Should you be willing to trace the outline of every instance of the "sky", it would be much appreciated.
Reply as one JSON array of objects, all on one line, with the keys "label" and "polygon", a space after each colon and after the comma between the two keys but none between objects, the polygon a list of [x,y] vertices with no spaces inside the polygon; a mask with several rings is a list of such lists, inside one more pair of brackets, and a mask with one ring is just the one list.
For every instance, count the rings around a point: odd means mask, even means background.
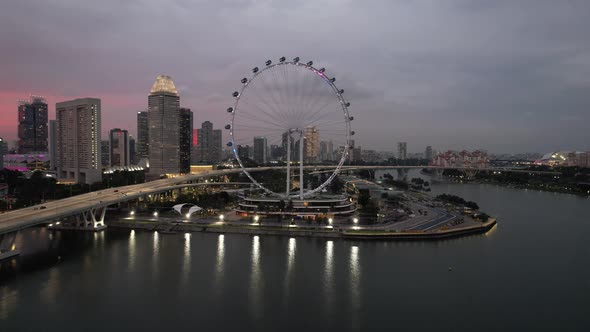
[{"label": "sky", "polygon": [[0,8],[0,137],[16,140],[17,101],[32,94],[46,96],[51,118],[55,118],[55,102],[82,97],[96,97],[102,99],[102,128],[104,138],[110,128],[119,127],[136,133],[136,112],[147,109],[147,95],[156,75],[171,75],[180,93],[181,105],[195,111],[195,126],[208,119],[219,129],[230,121],[225,109],[233,104],[231,93],[241,86],[239,80],[268,59],[276,61],[282,56],[311,61],[334,76],[350,102],[356,143],[366,149],[395,151],[397,141],[408,141],[408,152],[422,152],[428,144],[438,150],[482,148],[494,153],[546,152],[554,150],[590,150],[590,0],[368,0],[358,1],[336,0],[165,0],[111,0],[91,1],[2,0]]}]

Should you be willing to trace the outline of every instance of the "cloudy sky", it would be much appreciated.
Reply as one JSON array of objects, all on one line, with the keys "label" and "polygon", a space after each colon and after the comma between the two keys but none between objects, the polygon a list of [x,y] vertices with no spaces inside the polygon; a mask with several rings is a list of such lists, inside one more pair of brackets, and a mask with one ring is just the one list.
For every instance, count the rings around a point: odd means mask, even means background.
[{"label": "cloudy sky", "polygon": [[407,141],[409,152],[423,151],[427,144],[437,149],[483,148],[493,152],[545,151],[560,149],[590,150],[590,2],[586,0],[366,0],[360,1],[332,0],[124,0],[78,1],[54,0],[1,0],[0,9],[0,137],[16,139],[17,100],[32,93],[46,96],[50,106],[50,118],[54,118],[55,102],[80,97],[102,98],[102,132],[114,127],[128,128],[134,134],[136,130],[136,112],[147,108],[147,95],[156,75],[165,74],[172,76],[181,94],[181,104],[195,111],[195,125],[210,119],[218,128],[228,122],[226,109],[232,102],[231,93],[240,86],[239,80],[266,60],[298,56],[325,68],[335,76],[352,104],[357,143],[365,148],[394,151],[396,141]]}]

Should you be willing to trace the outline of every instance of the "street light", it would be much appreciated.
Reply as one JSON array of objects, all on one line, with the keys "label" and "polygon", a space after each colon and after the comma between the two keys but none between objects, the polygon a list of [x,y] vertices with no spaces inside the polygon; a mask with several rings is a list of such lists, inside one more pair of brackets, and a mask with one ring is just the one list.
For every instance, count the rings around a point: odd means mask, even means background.
[{"label": "street light", "polygon": [[329,217],[328,222],[331,226],[333,222],[333,220],[334,219],[330,218]]},{"label": "street light", "polygon": [[158,217],[158,213],[156,210],[153,214],[154,217]]},{"label": "street light", "polygon": [[255,214],[254,219],[255,222],[259,222],[259,217],[260,216],[256,215]]},{"label": "street light", "polygon": [[359,219],[355,217],[354,219],[353,217],[353,222],[356,224],[358,224]]},{"label": "street light", "polygon": [[132,210],[130,212],[130,216],[134,216],[135,212],[136,211]]},{"label": "street light", "polygon": [[224,215],[222,214],[220,215],[219,216],[219,220],[222,221],[224,220]]},{"label": "street light", "polygon": [[185,215],[187,219],[190,218],[191,214],[190,216],[190,213],[188,213]]}]

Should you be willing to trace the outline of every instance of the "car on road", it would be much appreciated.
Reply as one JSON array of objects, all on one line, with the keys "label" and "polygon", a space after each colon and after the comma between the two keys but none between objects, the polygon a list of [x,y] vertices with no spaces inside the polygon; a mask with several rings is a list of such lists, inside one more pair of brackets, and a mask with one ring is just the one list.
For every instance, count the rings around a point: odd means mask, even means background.
[{"label": "car on road", "polygon": [[39,209],[46,209],[46,206],[40,206]]}]

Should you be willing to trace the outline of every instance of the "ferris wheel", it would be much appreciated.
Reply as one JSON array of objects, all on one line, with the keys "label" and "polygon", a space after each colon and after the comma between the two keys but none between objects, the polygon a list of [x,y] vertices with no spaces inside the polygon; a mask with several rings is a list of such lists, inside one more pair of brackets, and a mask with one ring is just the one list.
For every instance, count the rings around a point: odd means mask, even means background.
[{"label": "ferris wheel", "polygon": [[[234,106],[227,109],[232,122],[224,127],[230,132],[230,142],[227,143],[243,171],[254,184],[268,194],[291,198],[298,198],[302,200],[323,190],[336,176],[347,159],[352,145],[351,136],[355,134],[351,129],[352,118],[347,108],[351,105],[343,97],[344,90],[336,88],[335,77],[328,77],[325,68],[315,68],[312,61],[304,63],[297,57],[290,61],[282,56],[278,62],[266,61],[264,67],[253,67],[251,78],[241,78],[242,87],[231,95],[235,98]],[[256,180],[247,170],[247,162],[250,157],[258,162],[280,161],[286,165],[286,175],[284,191],[279,192]],[[316,181],[315,187],[310,183],[304,183],[304,165],[311,165],[326,162],[336,166],[334,170],[321,184]],[[292,181],[297,179],[297,169],[299,174],[298,191],[292,193]]]}]

